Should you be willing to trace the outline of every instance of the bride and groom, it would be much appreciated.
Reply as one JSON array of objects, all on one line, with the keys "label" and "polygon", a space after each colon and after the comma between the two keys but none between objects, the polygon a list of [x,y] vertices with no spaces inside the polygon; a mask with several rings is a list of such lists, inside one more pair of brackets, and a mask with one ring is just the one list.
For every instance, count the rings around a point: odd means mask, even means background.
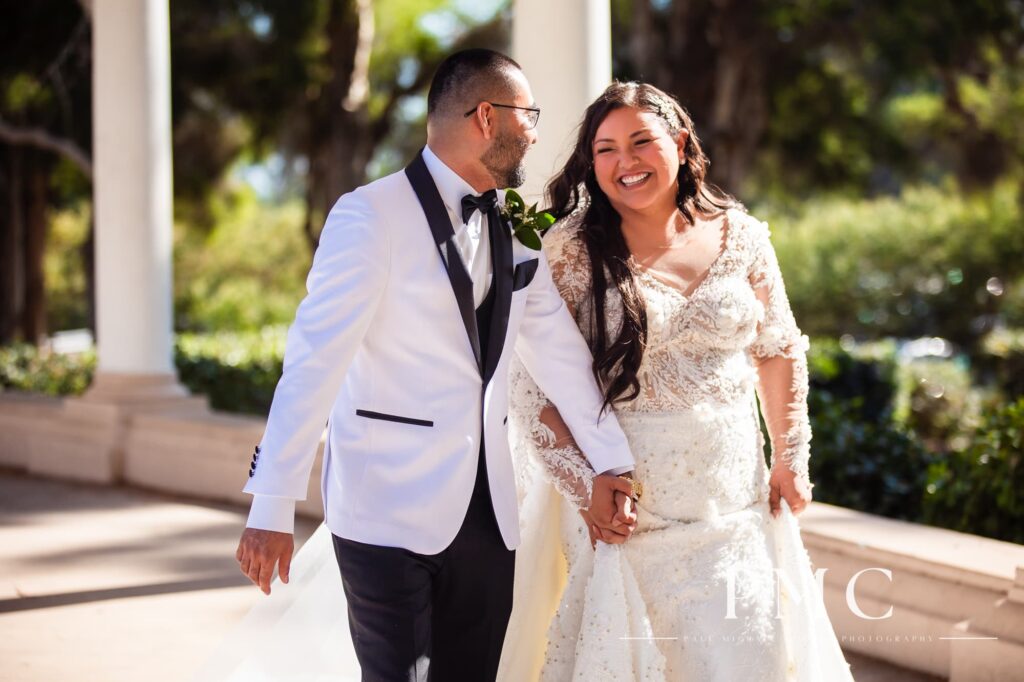
[{"label": "bride and groom", "polygon": [[[517,240],[503,214],[504,187],[518,187],[540,113],[519,65],[499,53],[476,49],[453,54],[440,65],[428,93],[428,143],[407,168],[341,197],[329,214],[287,342],[283,371],[245,489],[254,499],[236,556],[243,572],[268,595],[274,570],[289,583],[295,502],[304,499],[318,441],[327,422],[322,484],[326,531],[309,540],[332,543],[344,593],[340,601],[363,680],[765,679],[852,680],[820,600],[792,516],[809,502],[805,342],[792,317],[765,226],[704,180],[707,163],[689,117],[673,98],[643,83],[614,84],[587,110],[571,159],[547,188],[557,222],[539,251]],[[765,464],[755,391],[773,444],[772,467]],[[290,641],[311,648],[322,632],[290,633]]]}]

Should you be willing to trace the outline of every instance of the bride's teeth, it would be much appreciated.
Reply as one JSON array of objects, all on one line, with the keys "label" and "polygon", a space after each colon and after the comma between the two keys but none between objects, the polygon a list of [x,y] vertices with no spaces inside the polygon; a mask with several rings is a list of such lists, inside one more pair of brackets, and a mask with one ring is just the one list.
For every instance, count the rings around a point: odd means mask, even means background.
[{"label": "bride's teeth", "polygon": [[648,178],[650,173],[641,174],[630,176],[626,176],[620,179],[623,184],[629,186],[637,184],[642,181]]}]

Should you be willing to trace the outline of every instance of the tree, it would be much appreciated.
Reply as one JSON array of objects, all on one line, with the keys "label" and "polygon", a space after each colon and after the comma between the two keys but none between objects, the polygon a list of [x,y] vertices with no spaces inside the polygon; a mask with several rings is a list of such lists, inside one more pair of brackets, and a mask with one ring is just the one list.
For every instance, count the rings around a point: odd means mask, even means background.
[{"label": "tree", "polygon": [[[397,144],[391,133],[408,125],[402,106],[421,96],[437,64],[449,51],[469,46],[505,47],[508,19],[500,15],[479,26],[441,1],[381,0],[314,0],[300,4],[283,0],[221,1],[216,11],[208,0],[180,0],[172,6],[173,32],[182,37],[172,42],[176,119],[188,122],[190,163],[178,166],[220,166],[246,148],[255,159],[274,152],[305,168],[303,183],[307,211],[304,227],[311,248],[315,248],[319,225],[338,196],[366,182],[371,161],[382,147]],[[440,36],[424,28],[424,17],[443,14],[452,21],[455,36]],[[240,121],[237,134],[224,136],[229,121]],[[218,154],[219,162],[210,163],[209,156]]]},{"label": "tree", "polygon": [[0,231],[0,343],[20,339],[36,343],[46,334],[46,311],[42,263],[50,209],[72,200],[87,190],[91,167],[88,149],[91,130],[90,99],[91,84],[88,19],[81,6],[73,2],[7,3],[4,9],[5,21],[0,28]]},{"label": "tree", "polygon": [[[953,173],[967,186],[984,185],[1020,162],[1012,157],[1005,118],[1001,128],[979,117],[963,96],[964,78],[985,84],[1008,67],[1019,70],[1024,34],[1021,3],[993,0],[966,3],[955,0],[900,0],[891,4],[860,0],[616,0],[614,38],[616,76],[645,79],[677,95],[693,115],[710,153],[712,179],[735,192],[748,180],[760,188],[781,186],[805,192],[827,188],[846,188],[858,191],[892,191],[904,180]],[[908,121],[902,114],[920,115],[922,110],[905,107],[914,98],[935,98],[925,120]],[[924,125],[920,135],[908,135],[908,122]]]},{"label": "tree", "polygon": [[[209,229],[212,220],[207,201],[229,169],[242,157],[258,160],[277,153],[304,171],[299,178],[307,206],[304,227],[311,250],[316,247],[318,226],[338,195],[367,181],[372,160],[407,154],[410,127],[422,126],[422,113],[409,104],[420,100],[434,68],[447,51],[472,44],[504,48],[508,32],[507,16],[499,15],[481,25],[439,0],[304,0],[175,0],[170,5],[175,210],[178,218],[195,229]],[[49,208],[88,198],[91,192],[91,34],[87,1],[43,0],[31,3],[8,3],[0,30],[2,62],[0,78],[0,196],[2,259],[0,268],[0,344],[16,339],[39,341],[45,334],[42,259]],[[89,301],[92,297],[92,231],[83,248]],[[445,19],[448,31],[427,30],[430,17]],[[83,322],[93,327],[91,313]]]}]

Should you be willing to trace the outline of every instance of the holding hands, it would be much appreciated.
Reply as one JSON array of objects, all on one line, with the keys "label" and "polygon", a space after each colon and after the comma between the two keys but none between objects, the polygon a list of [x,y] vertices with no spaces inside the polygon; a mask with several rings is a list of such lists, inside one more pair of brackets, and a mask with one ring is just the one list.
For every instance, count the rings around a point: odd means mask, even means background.
[{"label": "holding hands", "polygon": [[596,546],[597,539],[609,544],[622,544],[630,537],[636,527],[637,516],[633,496],[633,485],[629,479],[609,474],[601,474],[594,477],[589,509],[581,509],[580,513],[587,526],[592,546]]}]

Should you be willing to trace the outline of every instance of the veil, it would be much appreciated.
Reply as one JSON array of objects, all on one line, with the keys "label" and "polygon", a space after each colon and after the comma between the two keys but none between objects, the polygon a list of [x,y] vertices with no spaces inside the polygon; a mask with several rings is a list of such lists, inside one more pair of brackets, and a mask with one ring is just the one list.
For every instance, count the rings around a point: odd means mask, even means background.
[{"label": "veil", "polygon": [[[291,565],[289,584],[273,579],[270,595],[261,598],[224,638],[192,678],[192,682],[358,682],[362,677],[349,632],[347,607],[329,529],[322,523],[296,554]],[[559,547],[559,524],[545,522],[558,517],[560,498],[555,489],[538,476],[523,500],[522,520],[530,529],[517,553],[513,608],[497,679],[512,682],[538,679],[543,664],[547,629],[554,615],[565,579],[565,561]]]},{"label": "veil", "polygon": [[337,682],[360,682],[360,671],[348,629],[347,605],[333,548],[331,533],[322,523],[296,554],[290,567],[290,584],[283,584],[278,577],[273,580],[270,595],[261,598],[227,635],[192,678],[193,682]]}]

